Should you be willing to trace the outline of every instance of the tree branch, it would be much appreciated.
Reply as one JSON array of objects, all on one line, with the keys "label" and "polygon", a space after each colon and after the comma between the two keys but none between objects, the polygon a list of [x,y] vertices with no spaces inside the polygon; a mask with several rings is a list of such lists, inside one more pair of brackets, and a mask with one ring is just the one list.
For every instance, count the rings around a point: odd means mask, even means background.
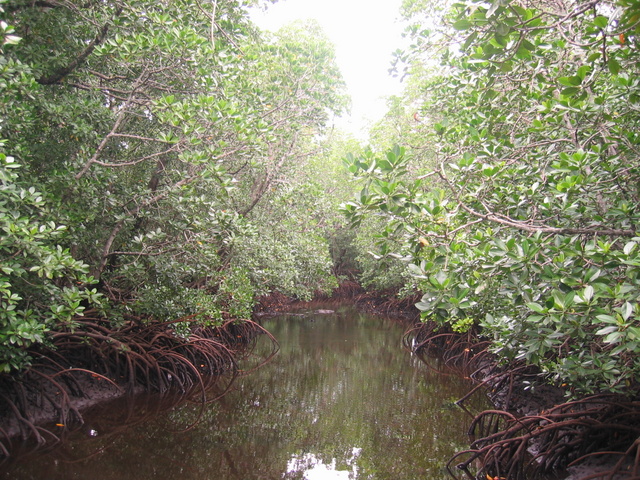
[{"label": "tree branch", "polygon": [[535,225],[521,221],[512,219],[506,216],[495,213],[483,204],[488,213],[480,212],[466,205],[460,198],[459,193],[451,183],[443,171],[438,171],[437,174],[447,185],[455,197],[458,204],[464,211],[477,218],[494,223],[503,225],[520,230],[536,233],[543,233],[555,235],[577,235],[600,236],[627,237],[633,237],[638,235],[637,230],[614,229],[603,227],[582,228],[554,227],[543,225]]},{"label": "tree branch", "polygon": [[547,233],[557,235],[578,235],[601,236],[628,237],[633,237],[637,235],[636,230],[614,229],[597,227],[595,228],[563,228],[547,226],[538,226],[511,219],[491,212],[484,214],[469,207],[460,201],[458,202],[461,208],[473,216],[485,220],[518,229],[535,233]]},{"label": "tree branch", "polygon": [[125,225],[126,221],[137,216],[142,209],[167,197],[171,191],[194,182],[200,178],[200,174],[203,168],[199,168],[192,176],[183,179],[174,184],[171,188],[148,199],[137,206],[132,210],[127,212],[127,216],[118,221],[113,228],[103,247],[101,260],[99,265],[93,275],[94,277],[99,279],[107,265],[109,259],[114,253],[110,251],[117,236]]},{"label": "tree branch", "polygon": [[[65,77],[75,70],[79,65],[83,63],[94,50],[96,46],[102,43],[105,39],[109,30],[109,23],[105,23],[99,31],[95,38],[91,41],[83,51],[65,67],[61,68],[49,75],[41,77],[35,81],[42,85],[50,85],[58,83]],[[123,7],[119,7],[114,14],[114,18],[119,16],[122,13]]]}]

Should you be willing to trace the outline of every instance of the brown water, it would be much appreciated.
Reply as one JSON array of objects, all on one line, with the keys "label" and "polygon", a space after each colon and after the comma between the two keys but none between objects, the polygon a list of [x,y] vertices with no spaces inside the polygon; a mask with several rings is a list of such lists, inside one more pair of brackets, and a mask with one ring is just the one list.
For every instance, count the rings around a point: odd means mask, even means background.
[{"label": "brown water", "polygon": [[[31,455],[0,471],[0,478],[16,480],[124,479],[289,480],[409,480],[446,478],[445,465],[450,456],[468,446],[466,432],[470,417],[452,403],[468,391],[470,383],[457,375],[437,373],[401,347],[403,327],[391,321],[372,317],[345,307],[332,314],[289,315],[270,319],[263,324],[279,341],[281,350],[272,361],[255,372],[235,381],[233,390],[222,399],[207,406],[201,420],[194,428],[184,431],[200,411],[196,403],[188,403],[158,414],[149,414],[161,409],[162,402],[153,397],[140,399],[135,405],[118,403],[91,419],[61,446],[48,453]],[[487,406],[483,397],[476,397],[469,407],[478,410]],[[269,349],[265,337],[258,348]]]}]

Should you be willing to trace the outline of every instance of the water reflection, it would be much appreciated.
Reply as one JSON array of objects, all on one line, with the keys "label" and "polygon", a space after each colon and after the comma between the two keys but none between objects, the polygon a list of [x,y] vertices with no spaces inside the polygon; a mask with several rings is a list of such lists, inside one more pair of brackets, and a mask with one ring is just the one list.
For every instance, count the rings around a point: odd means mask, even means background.
[{"label": "water reflection", "polygon": [[[467,447],[466,430],[469,418],[452,403],[468,391],[469,383],[455,375],[437,374],[401,348],[402,327],[390,321],[385,321],[344,308],[333,314],[278,317],[264,323],[280,342],[281,352],[266,366],[236,381],[232,391],[219,401],[208,406],[196,428],[183,431],[200,413],[200,406],[191,402],[142,424],[110,431],[105,424],[104,414],[87,422],[83,435],[53,452],[24,461],[1,474],[0,478],[23,479],[157,479],[330,480],[338,479],[389,480],[441,479],[445,477],[444,464],[454,452]],[[266,340],[259,348],[271,349]],[[247,369],[256,359],[247,359]],[[99,433],[95,436],[86,433],[92,430]]]},{"label": "water reflection", "polygon": [[338,469],[335,457],[328,466],[313,453],[308,453],[301,455],[293,455],[287,466],[287,472],[284,478],[300,478],[301,473],[305,480],[341,480],[358,479],[358,469],[355,460],[363,449],[355,447],[352,450],[352,457],[346,460],[347,465],[352,468],[349,470]]}]

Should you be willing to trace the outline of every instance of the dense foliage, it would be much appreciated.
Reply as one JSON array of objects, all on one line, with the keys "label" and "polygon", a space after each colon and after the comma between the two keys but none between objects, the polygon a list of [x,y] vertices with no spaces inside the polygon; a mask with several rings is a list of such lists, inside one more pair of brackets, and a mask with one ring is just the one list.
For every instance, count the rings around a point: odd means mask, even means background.
[{"label": "dense foliage", "polygon": [[[483,335],[493,340],[492,349],[504,362],[523,361],[538,367],[546,378],[579,394],[605,390],[626,393],[637,390],[640,371],[639,249],[640,115],[640,78],[638,48],[638,3],[584,2],[513,2],[497,0],[492,3],[473,1],[452,3],[441,26],[435,26],[429,7],[418,2],[404,3],[411,22],[412,50],[398,53],[422,85],[415,121],[431,130],[418,144],[414,136],[408,148],[393,148],[385,154],[368,153],[348,158],[349,169],[364,182],[364,189],[344,210],[355,224],[373,214],[387,220],[378,255],[404,258],[424,295],[418,306],[424,316],[460,331],[479,324]],[[425,151],[434,152],[429,161],[424,160]],[[438,50],[438,66],[432,55]]]},{"label": "dense foliage", "polygon": [[[131,313],[152,320],[196,319],[203,325],[216,325],[229,318],[248,318],[258,296],[277,290],[306,300],[357,274],[366,287],[423,293],[418,307],[425,316],[459,332],[477,325],[503,362],[522,361],[537,366],[545,377],[578,393],[636,388],[639,371],[638,263],[639,146],[638,5],[622,1],[538,3],[463,1],[442,8],[427,2],[404,2],[412,46],[398,53],[397,71],[405,65],[409,85],[404,96],[389,99],[389,113],[371,132],[371,148],[365,149],[326,130],[332,118],[346,109],[344,88],[331,45],[314,23],[294,24],[273,35],[260,32],[249,22],[245,2],[155,2],[131,0],[117,3],[15,2],[3,5],[0,69],[1,251],[0,369],[7,372],[29,364],[26,347],[47,341],[49,331],[76,329],[74,319],[89,308],[99,310],[116,329]],[[359,230],[351,233],[334,213],[339,199],[349,195],[352,187],[336,163],[345,150],[353,151],[346,164],[364,188],[343,210]],[[188,336],[186,324],[176,330]]]},{"label": "dense foliage", "polygon": [[0,370],[20,369],[30,362],[25,347],[46,341],[48,331],[74,329],[73,318],[89,308],[99,309],[114,329],[132,315],[152,321],[175,321],[187,316],[209,326],[231,318],[248,318],[258,296],[276,290],[304,298],[335,285],[328,242],[331,232],[307,231],[312,213],[306,204],[291,199],[306,194],[309,200],[326,196],[323,183],[304,186],[310,177],[303,167],[318,153],[331,119],[346,108],[343,82],[335,63],[333,48],[314,23],[292,25],[275,34],[260,33],[248,20],[247,1],[209,2],[132,0],[123,2],[13,2],[4,4],[2,27],[0,136],[3,140],[0,200],[1,250]]}]

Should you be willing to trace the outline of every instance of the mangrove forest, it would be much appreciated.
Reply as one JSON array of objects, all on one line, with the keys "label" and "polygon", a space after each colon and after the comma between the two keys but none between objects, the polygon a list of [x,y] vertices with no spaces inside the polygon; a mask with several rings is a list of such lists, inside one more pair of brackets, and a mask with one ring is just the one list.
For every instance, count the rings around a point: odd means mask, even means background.
[{"label": "mangrove forest", "polygon": [[[63,426],[83,423],[80,401],[146,392],[184,396],[202,406],[228,393],[238,378],[250,375],[241,360],[263,352],[255,367],[278,355],[279,341],[263,319],[311,301],[348,302],[372,313],[402,315],[405,333],[397,338],[414,358],[473,381],[450,405],[462,412],[474,394],[487,395],[493,405],[472,415],[466,444],[449,453],[442,476],[461,479],[516,480],[549,478],[570,470],[573,480],[640,479],[640,225],[640,74],[640,2],[636,0],[403,0],[398,15],[404,25],[404,44],[388,46],[389,74],[402,79],[403,91],[386,99],[386,114],[371,124],[365,140],[342,130],[335,121],[349,114],[350,99],[332,42],[316,20],[295,21],[274,32],[257,27],[251,9],[270,9],[271,0],[0,0],[0,464],[11,459],[15,444],[27,440],[43,446],[63,442],[59,430],[43,427],[43,421]],[[389,477],[353,467],[349,478],[384,480]],[[320,303],[317,324],[341,333],[336,324],[321,323],[333,310]],[[407,479],[423,478],[403,456]],[[411,402],[429,402],[429,395],[412,394]],[[370,338],[350,331],[344,338]],[[362,359],[367,349],[353,348]]]}]

